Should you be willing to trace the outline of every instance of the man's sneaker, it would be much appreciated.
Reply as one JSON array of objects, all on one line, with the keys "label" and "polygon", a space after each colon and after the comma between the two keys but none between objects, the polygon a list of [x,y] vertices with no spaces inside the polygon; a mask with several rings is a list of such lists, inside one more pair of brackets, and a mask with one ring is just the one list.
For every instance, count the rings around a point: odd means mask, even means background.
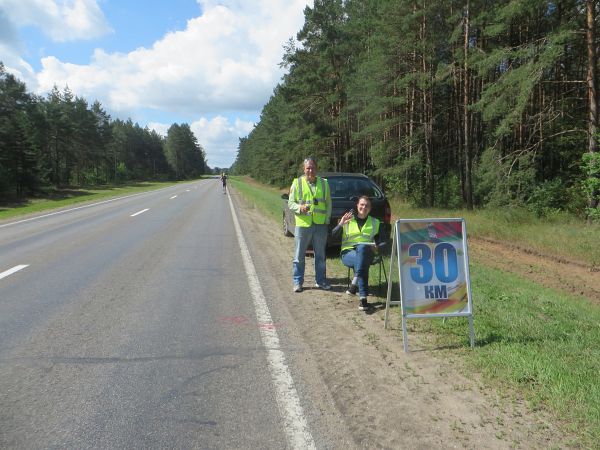
[{"label": "man's sneaker", "polygon": [[369,305],[366,298],[362,298],[361,297],[360,302],[358,309],[362,311],[369,309]]},{"label": "man's sneaker", "polygon": [[350,285],[346,291],[346,293],[350,295],[354,295],[357,293],[358,287],[356,284],[350,284]]},{"label": "man's sneaker", "polygon": [[325,282],[321,284],[316,283],[315,286],[317,288],[319,288],[325,290],[329,290],[331,289],[331,285],[326,282]]},{"label": "man's sneaker", "polygon": [[302,285],[298,284],[295,284],[294,287],[293,291],[296,293],[298,293],[302,292],[303,288]]}]

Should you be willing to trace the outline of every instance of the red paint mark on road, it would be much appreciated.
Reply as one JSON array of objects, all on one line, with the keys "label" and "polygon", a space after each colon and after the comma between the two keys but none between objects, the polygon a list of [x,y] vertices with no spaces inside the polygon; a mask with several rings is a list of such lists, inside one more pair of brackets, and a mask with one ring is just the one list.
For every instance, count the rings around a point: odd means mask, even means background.
[{"label": "red paint mark on road", "polygon": [[244,316],[225,316],[218,319],[222,322],[234,325],[239,325],[248,324],[250,320],[249,319],[248,317]]}]

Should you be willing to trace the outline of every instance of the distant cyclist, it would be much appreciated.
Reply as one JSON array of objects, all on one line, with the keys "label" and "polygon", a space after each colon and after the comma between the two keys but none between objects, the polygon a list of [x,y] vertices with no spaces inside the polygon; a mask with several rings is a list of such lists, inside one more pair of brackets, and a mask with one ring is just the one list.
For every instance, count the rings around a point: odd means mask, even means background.
[{"label": "distant cyclist", "polygon": [[226,193],[227,177],[226,173],[223,172],[221,175],[220,180],[221,178],[223,192],[224,194]]}]

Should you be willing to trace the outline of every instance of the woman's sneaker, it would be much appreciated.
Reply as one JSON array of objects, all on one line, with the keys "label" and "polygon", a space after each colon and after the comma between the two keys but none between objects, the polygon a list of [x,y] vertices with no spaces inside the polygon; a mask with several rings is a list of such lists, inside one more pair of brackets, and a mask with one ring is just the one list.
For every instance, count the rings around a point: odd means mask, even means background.
[{"label": "woman's sneaker", "polygon": [[298,293],[302,292],[303,288],[302,285],[298,284],[295,284],[294,287],[293,291],[296,293]]},{"label": "woman's sneaker", "polygon": [[360,303],[358,309],[362,311],[369,309],[369,305],[366,298],[360,298]]},{"label": "woman's sneaker", "polygon": [[350,285],[346,291],[346,293],[350,295],[354,295],[356,294],[358,290],[358,286],[355,284],[350,284]]}]

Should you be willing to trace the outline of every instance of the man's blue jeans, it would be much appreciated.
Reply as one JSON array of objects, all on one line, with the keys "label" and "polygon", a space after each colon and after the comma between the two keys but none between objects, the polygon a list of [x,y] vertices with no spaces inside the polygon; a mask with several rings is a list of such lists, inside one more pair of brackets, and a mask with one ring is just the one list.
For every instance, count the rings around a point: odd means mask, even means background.
[{"label": "man's blue jeans", "polygon": [[326,282],[326,261],[325,256],[328,228],[327,224],[313,224],[308,227],[295,226],[295,252],[293,262],[293,279],[295,285],[303,285],[304,281],[305,265],[305,254],[311,239],[314,252],[315,276],[317,284],[321,285]]},{"label": "man's blue jeans", "polygon": [[374,257],[374,253],[371,246],[358,244],[355,248],[347,251],[341,255],[342,263],[346,266],[354,269],[354,273],[357,278],[358,289],[360,298],[366,298],[368,294],[368,287],[369,269]]}]

